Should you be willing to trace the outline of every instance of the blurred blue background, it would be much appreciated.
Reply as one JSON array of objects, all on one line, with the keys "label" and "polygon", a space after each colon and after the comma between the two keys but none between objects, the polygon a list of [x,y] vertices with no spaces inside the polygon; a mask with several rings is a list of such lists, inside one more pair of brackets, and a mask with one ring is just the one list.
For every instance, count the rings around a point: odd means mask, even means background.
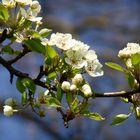
[{"label": "blurred blue background", "polygon": [[[128,42],[133,42],[140,43],[140,0],[44,0],[40,1],[42,6],[42,10],[40,14],[44,17],[43,22],[44,22],[43,26],[53,29],[54,32],[72,33],[75,37],[91,46],[97,53],[99,59],[102,63],[110,61],[121,63],[121,62],[117,57],[118,52],[121,48],[125,47]],[[0,140],[48,140],[70,140],[106,140],[110,139],[117,140],[140,140],[140,123],[135,120],[134,116],[130,117],[125,123],[119,126],[110,126],[111,118],[117,114],[122,113],[128,113],[130,104],[121,103],[119,98],[113,98],[105,99],[101,98],[91,102],[91,108],[93,111],[97,111],[107,118],[105,121],[99,122],[94,121],[84,118],[77,119],[71,122],[69,128],[65,129],[60,115],[54,110],[50,110],[45,118],[40,118],[33,114],[30,110],[22,114],[15,115],[11,118],[7,118],[0,114]],[[122,74],[113,70],[111,70],[104,65],[105,76],[92,79],[91,77],[87,77],[91,84],[97,92],[106,92],[113,91],[128,90],[129,88]],[[15,84],[11,85],[9,81],[9,74],[6,69],[0,66],[0,85],[1,101],[9,97],[14,97],[18,100],[20,100],[20,95],[15,88]],[[14,66],[22,70],[26,70],[34,76],[39,71],[35,67],[40,65],[42,61],[41,57],[34,54],[29,54]]]}]

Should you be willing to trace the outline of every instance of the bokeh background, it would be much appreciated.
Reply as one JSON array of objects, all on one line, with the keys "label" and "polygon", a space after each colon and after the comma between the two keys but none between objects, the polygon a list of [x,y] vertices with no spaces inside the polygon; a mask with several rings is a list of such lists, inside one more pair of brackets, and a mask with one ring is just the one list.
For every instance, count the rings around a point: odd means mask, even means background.
[{"label": "bokeh background", "polygon": [[[116,62],[121,64],[121,62],[117,56],[119,50],[126,46],[127,42],[133,42],[140,43],[140,0],[39,0],[42,6],[42,10],[40,15],[44,17],[43,22],[44,22],[43,26],[51,29],[55,32],[72,33],[74,37],[90,45],[97,53],[99,59],[102,63],[110,61]],[[119,126],[110,126],[112,117],[120,113],[128,113],[129,111],[130,104],[121,103],[119,98],[101,98],[91,101],[91,110],[97,111],[107,118],[105,121],[99,122],[94,121],[84,118],[77,119],[71,122],[68,129],[64,128],[61,116],[54,110],[50,110],[45,118],[39,118],[29,110],[23,113],[17,114],[10,118],[6,118],[1,112],[0,117],[0,140],[64,140],[112,140],[140,140],[140,122],[135,120],[134,116],[132,116],[123,124]],[[104,65],[104,69],[105,73],[103,77],[96,78],[86,77],[97,92],[107,92],[125,90],[130,90],[123,74],[110,69]],[[9,74],[7,70],[0,66],[0,95],[1,101],[9,97],[14,97],[18,100],[20,100],[20,95],[16,89],[15,84],[11,85],[9,81]],[[34,76],[38,71],[37,67],[43,62],[41,56],[34,54],[29,54],[14,66],[21,70],[25,70]],[[15,83],[16,78],[14,80]]]}]

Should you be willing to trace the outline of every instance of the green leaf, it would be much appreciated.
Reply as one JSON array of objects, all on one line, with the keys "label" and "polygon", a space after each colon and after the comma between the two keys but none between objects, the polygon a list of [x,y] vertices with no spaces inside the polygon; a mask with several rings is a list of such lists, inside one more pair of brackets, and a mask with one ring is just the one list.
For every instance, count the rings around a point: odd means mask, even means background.
[{"label": "green leaf", "polygon": [[8,9],[5,7],[0,3],[0,20],[4,21],[4,22],[8,20]]},{"label": "green leaf", "polygon": [[50,34],[52,30],[45,28],[43,30],[42,28],[39,32],[40,36],[42,37],[46,37]]},{"label": "green leaf", "polygon": [[24,91],[22,94],[22,104],[26,104],[27,102],[27,93]]},{"label": "green leaf", "polygon": [[72,93],[66,93],[66,99],[69,106],[71,106],[72,103],[74,99],[73,100],[73,96]]},{"label": "green leaf", "polygon": [[52,72],[48,74],[48,78],[50,79],[54,78],[57,74],[57,72],[53,71],[55,72]]},{"label": "green leaf", "polygon": [[11,55],[15,52],[14,51],[10,46],[7,45],[2,48],[2,52],[4,52],[8,54],[12,54]]},{"label": "green leaf", "polygon": [[23,87],[22,78],[17,78],[16,85],[16,89],[17,87],[18,91],[22,93],[25,92],[26,88],[24,85]]},{"label": "green leaf", "polygon": [[46,52],[47,54],[46,55],[53,59],[56,55],[57,57],[57,51],[56,53],[55,49],[48,45],[46,48]]},{"label": "green leaf", "polygon": [[125,103],[129,103],[129,99],[128,98],[120,97],[121,100]]},{"label": "green leaf", "polygon": [[87,110],[87,113],[83,113],[82,115],[89,118],[97,121],[104,120],[106,118],[104,118],[99,114],[95,112],[88,112]]},{"label": "green leaf", "polygon": [[31,36],[35,38],[40,38],[40,35],[37,31],[33,30],[27,30],[27,32],[26,32],[28,36]]},{"label": "green leaf", "polygon": [[53,97],[49,97],[47,98],[46,99],[46,104],[49,106],[58,108],[56,107],[62,107],[60,102],[58,102],[60,101]]},{"label": "green leaf", "polygon": [[119,125],[123,122],[129,118],[130,114],[126,115],[128,114],[120,114],[116,116],[113,120],[111,124],[112,125]]},{"label": "green leaf", "polygon": [[131,88],[134,88],[135,84],[135,79],[132,75],[131,73],[125,73],[125,77],[127,80]]},{"label": "green leaf", "polygon": [[71,107],[72,111],[76,111],[75,110],[78,106],[78,99],[77,101],[76,97],[72,103]]},{"label": "green leaf", "polygon": [[131,58],[132,65],[134,65],[135,66],[140,64],[140,54],[137,53],[137,54],[132,55]]},{"label": "green leaf", "polygon": [[24,78],[23,80],[22,78],[22,83],[24,87],[28,88],[32,93],[35,93],[36,89],[36,85],[35,84],[32,80],[28,78]]},{"label": "green leaf", "polygon": [[40,40],[36,38],[37,39],[33,38],[35,39],[29,39],[24,41],[25,45],[27,45],[27,47],[33,51],[40,53],[44,55],[46,54],[46,50],[44,46],[45,45],[42,45]]},{"label": "green leaf", "polygon": [[22,95],[26,90],[26,88],[31,91],[32,94],[34,94],[36,89],[36,85],[35,84],[31,79],[27,78],[18,78],[16,82],[16,86],[20,93],[21,91]]},{"label": "green leaf", "polygon": [[108,67],[112,68],[118,71],[124,72],[124,69],[118,64],[111,62],[106,62],[108,63],[105,63]]}]

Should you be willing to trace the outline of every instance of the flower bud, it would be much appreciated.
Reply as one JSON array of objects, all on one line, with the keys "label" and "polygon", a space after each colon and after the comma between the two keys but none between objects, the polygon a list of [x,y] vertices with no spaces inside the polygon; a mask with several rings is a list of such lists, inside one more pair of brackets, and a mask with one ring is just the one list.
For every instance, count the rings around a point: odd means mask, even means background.
[{"label": "flower bud", "polygon": [[5,105],[3,111],[4,111],[4,115],[8,117],[12,116],[14,111],[13,112],[13,108],[11,106],[7,105]]},{"label": "flower bud", "polygon": [[31,8],[32,10],[37,12],[38,14],[40,12],[41,8],[41,6],[38,1],[33,1],[31,4]]},{"label": "flower bud", "polygon": [[12,98],[9,98],[5,100],[5,105],[13,106],[16,105],[16,100]]},{"label": "flower bud", "polygon": [[77,86],[73,84],[70,86],[70,91],[74,93],[77,91]]},{"label": "flower bud", "polygon": [[66,92],[70,90],[70,83],[68,81],[64,81],[61,86],[62,89]]},{"label": "flower bud", "polygon": [[139,119],[140,121],[140,107],[136,107],[136,115],[137,119]]},{"label": "flower bud", "polygon": [[86,84],[82,86],[82,91],[86,97],[88,97],[92,96],[92,92],[90,86],[87,84]]},{"label": "flower bud", "polygon": [[79,85],[81,82],[82,84],[83,78],[81,74],[76,74],[72,80],[72,83],[76,85]]}]

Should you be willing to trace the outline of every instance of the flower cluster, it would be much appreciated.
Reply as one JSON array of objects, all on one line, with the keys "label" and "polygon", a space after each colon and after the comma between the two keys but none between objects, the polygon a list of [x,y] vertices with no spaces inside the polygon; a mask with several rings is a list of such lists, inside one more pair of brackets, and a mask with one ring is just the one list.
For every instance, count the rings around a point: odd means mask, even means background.
[{"label": "flower cluster", "polygon": [[[21,13],[22,18],[24,17],[25,19],[33,22],[37,22],[41,21],[42,17],[37,17],[37,16],[41,9],[41,6],[38,1],[34,0],[36,1],[28,0],[2,0],[3,5],[4,5],[9,8],[13,8],[17,6],[17,4],[20,8],[20,11],[18,16],[20,16]],[[24,8],[25,6],[29,6],[28,7],[28,10],[27,7],[25,8]]]},{"label": "flower cluster", "polygon": [[5,100],[5,105],[3,107],[3,111],[5,116],[9,117],[13,115],[13,113],[19,111],[12,108],[16,105],[16,100],[12,98],[9,98]]},{"label": "flower cluster", "polygon": [[91,97],[92,96],[92,92],[91,87],[87,84],[85,82],[81,74],[76,74],[72,79],[72,84],[69,83],[71,82],[65,81],[64,80],[61,86],[61,87],[63,90],[64,91],[67,93],[69,92],[74,93],[82,92],[83,93],[85,97]]},{"label": "flower cluster", "polygon": [[65,51],[66,56],[65,58],[65,62],[75,68],[78,69],[85,67],[86,72],[93,77],[101,76],[103,75],[102,66],[102,65],[97,58],[97,56],[94,50],[89,50],[90,46],[87,45],[80,41],[73,39],[71,34],[66,34],[58,33],[54,34],[54,32],[51,36],[49,41],[48,42],[49,45],[54,45],[59,48]]},{"label": "flower cluster", "polygon": [[119,51],[118,56],[119,57],[123,59],[128,59],[129,58],[134,54],[139,53],[140,55],[140,45],[136,43],[128,43],[126,48],[123,49]]}]

